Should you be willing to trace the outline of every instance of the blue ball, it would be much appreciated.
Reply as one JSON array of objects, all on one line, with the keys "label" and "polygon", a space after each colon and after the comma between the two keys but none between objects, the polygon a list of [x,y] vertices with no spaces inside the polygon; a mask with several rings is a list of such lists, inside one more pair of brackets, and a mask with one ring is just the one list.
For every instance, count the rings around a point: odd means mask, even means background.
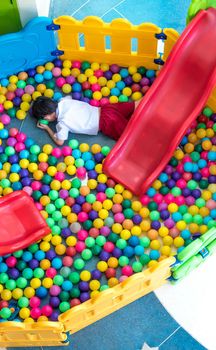
[{"label": "blue ball", "polygon": [[146,76],[147,78],[151,78],[155,76],[155,71],[153,70],[147,70],[146,72]]},{"label": "blue ball", "polygon": [[43,75],[41,74],[39,74],[37,73],[34,78],[37,83],[42,83],[44,79]]},{"label": "blue ball", "polygon": [[134,256],[134,249],[130,246],[128,246],[123,249],[123,254],[129,258]]},{"label": "blue ball", "polygon": [[185,162],[184,166],[184,170],[187,172],[191,172],[193,168],[193,163],[189,162]]},{"label": "blue ball", "polygon": [[87,160],[85,163],[85,168],[88,170],[93,170],[95,166],[95,162],[94,161],[90,159],[91,160]]},{"label": "blue ball", "polygon": [[8,86],[9,82],[9,80],[5,78],[3,78],[3,80],[2,78],[0,82],[1,86],[6,87]]},{"label": "blue ball", "polygon": [[160,252],[157,250],[151,250],[149,256],[151,260],[157,260],[160,256]]},{"label": "blue ball", "polygon": [[40,287],[36,289],[36,296],[37,296],[42,299],[45,298],[48,294],[48,292],[46,288],[42,286],[40,286]]},{"label": "blue ball", "polygon": [[216,152],[215,151],[211,151],[209,152],[208,153],[208,159],[211,161],[216,161]]},{"label": "blue ball", "polygon": [[0,138],[5,139],[7,139],[9,134],[7,129],[1,129],[0,132]]},{"label": "blue ball", "polygon": [[43,74],[43,76],[45,80],[48,80],[52,79],[53,76],[51,71],[47,70],[45,70]]},{"label": "blue ball", "polygon": [[66,291],[70,291],[72,289],[73,285],[71,281],[67,280],[63,282],[62,285],[62,289]]},{"label": "blue ball", "polygon": [[144,247],[140,245],[138,245],[134,248],[135,254],[135,255],[140,256],[144,254]]},{"label": "blue ball", "polygon": [[39,250],[35,252],[34,257],[36,260],[40,261],[44,259],[45,259],[45,252],[41,250]]},{"label": "blue ball", "polygon": [[156,190],[155,189],[150,187],[147,191],[147,195],[150,197],[152,197],[156,194]]},{"label": "blue ball", "polygon": [[180,232],[182,233],[180,234],[183,239],[185,240],[190,238],[191,234],[189,230],[186,229]]},{"label": "blue ball", "polygon": [[22,260],[26,262],[30,262],[28,261],[32,260],[33,257],[31,252],[27,251],[24,251],[22,255]]},{"label": "blue ball", "polygon": [[4,262],[1,262],[0,265],[0,273],[5,273],[8,269],[7,263],[6,265]]},{"label": "blue ball", "polygon": [[159,179],[162,183],[166,182],[169,178],[167,174],[165,173],[161,173],[159,177]]},{"label": "blue ball", "polygon": [[24,143],[25,143],[26,147],[29,148],[36,143],[35,142],[32,138],[27,137]]},{"label": "blue ball", "polygon": [[56,257],[52,260],[52,261],[51,265],[56,269],[60,269],[62,266],[62,260],[60,258]]},{"label": "blue ball", "polygon": [[16,173],[18,173],[19,172],[21,168],[19,164],[15,163],[13,164],[12,165],[10,171]]},{"label": "blue ball", "polygon": [[139,245],[140,241],[138,237],[136,236],[131,236],[128,241],[129,245],[133,247],[135,247],[135,246]]},{"label": "blue ball", "polygon": [[72,152],[72,156],[76,159],[81,158],[81,151],[78,149],[74,149]]},{"label": "blue ball", "polygon": [[17,181],[17,182],[12,183],[12,188],[14,191],[21,190],[23,186],[22,186],[21,182]]},{"label": "blue ball", "polygon": [[57,92],[54,93],[53,98],[55,101],[59,101],[63,96],[62,93],[57,91]]},{"label": "blue ball", "polygon": [[182,217],[181,213],[177,212],[176,212],[172,214],[172,219],[176,222],[180,221],[181,219],[182,221]]},{"label": "blue ball", "polygon": [[119,96],[120,94],[120,90],[117,88],[115,87],[110,90],[112,91],[110,91],[112,96]]},{"label": "blue ball", "polygon": [[89,151],[85,152],[82,154],[82,158],[84,161],[91,160],[92,159],[92,155],[91,152],[87,152]]},{"label": "blue ball", "polygon": [[119,90],[123,90],[126,85],[123,81],[118,81],[116,84],[116,86]]},{"label": "blue ball", "polygon": [[72,92],[81,92],[82,90],[82,85],[80,83],[76,82],[72,85]]},{"label": "blue ball", "polygon": [[126,68],[122,68],[119,73],[120,74],[122,78],[126,78],[129,74],[128,69]]},{"label": "blue ball", "polygon": [[19,157],[22,159],[27,159],[29,156],[29,151],[27,150],[23,150],[19,153]]}]

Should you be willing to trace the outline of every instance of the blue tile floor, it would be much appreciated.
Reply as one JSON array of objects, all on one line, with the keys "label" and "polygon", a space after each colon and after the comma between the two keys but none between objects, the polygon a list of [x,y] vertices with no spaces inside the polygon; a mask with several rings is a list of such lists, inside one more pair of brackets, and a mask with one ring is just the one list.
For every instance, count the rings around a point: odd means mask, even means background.
[{"label": "blue tile floor", "polygon": [[[144,297],[97,322],[78,332],[70,337],[70,349],[79,350],[141,350],[145,342],[151,347],[159,347],[160,350],[204,350],[205,348],[197,343],[188,333],[183,330],[167,312],[153,293]],[[180,32],[184,29],[187,10],[190,0],[183,0],[179,1],[173,0],[121,0],[51,0],[50,13],[51,18],[55,18],[61,15],[71,15],[78,19],[82,19],[88,15],[95,15],[99,16],[108,22],[115,18],[120,17],[125,18],[135,24],[146,22],[152,22],[163,28],[168,27],[174,28]],[[23,122],[14,121],[20,128],[41,145],[51,141],[46,133],[36,128],[33,120],[29,117]],[[77,139],[82,142],[106,144],[112,146],[114,142],[102,135],[95,137],[88,137],[78,134]],[[32,349],[40,350],[43,349],[48,350],[48,347],[37,347]],[[66,347],[56,347],[54,349],[62,350]]]}]

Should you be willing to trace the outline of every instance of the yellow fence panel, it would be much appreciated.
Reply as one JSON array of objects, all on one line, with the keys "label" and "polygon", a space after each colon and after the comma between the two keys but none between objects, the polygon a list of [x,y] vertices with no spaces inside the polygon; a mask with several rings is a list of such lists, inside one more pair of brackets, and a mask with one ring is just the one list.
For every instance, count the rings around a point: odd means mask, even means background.
[{"label": "yellow fence panel", "polygon": [[150,69],[157,69],[158,65],[154,61],[158,56],[157,49],[158,39],[154,36],[162,31],[160,27],[149,23],[142,24],[138,26],[133,25],[128,21],[124,19],[115,19],[110,23],[103,22],[99,17],[93,16],[86,17],[82,22],[68,16],[61,16],[53,20],[53,22],[61,27],[58,31],[59,44],[58,49],[65,52],[60,58],[73,60],[74,59],[94,61],[108,63],[115,63],[122,66],[137,65],[143,65]]},{"label": "yellow fence panel", "polygon": [[165,30],[164,28],[164,33],[167,37],[167,38],[164,42],[164,52],[162,58],[165,62],[169,55],[174,45],[178,39],[180,35],[179,34],[177,31],[171,28],[166,28]]},{"label": "yellow fence panel", "polygon": [[61,322],[55,322],[41,321],[41,322],[29,324],[28,323],[12,322],[6,322],[0,323],[0,347],[15,347],[36,346],[56,346],[60,345],[62,346],[68,344],[67,340],[67,336],[64,332],[64,328]]},{"label": "yellow fence panel", "polygon": [[207,104],[215,113],[216,111],[216,89],[215,87],[211,94],[207,102]]},{"label": "yellow fence panel", "polygon": [[63,323],[65,330],[70,332],[72,334],[119,309],[154,290],[166,282],[166,280],[170,275],[170,265],[174,263],[175,259],[173,256],[162,261],[156,266],[148,269],[140,273],[135,274],[120,284],[112,288],[102,292],[94,298],[89,300],[82,304],[75,307],[59,316],[59,321]]}]

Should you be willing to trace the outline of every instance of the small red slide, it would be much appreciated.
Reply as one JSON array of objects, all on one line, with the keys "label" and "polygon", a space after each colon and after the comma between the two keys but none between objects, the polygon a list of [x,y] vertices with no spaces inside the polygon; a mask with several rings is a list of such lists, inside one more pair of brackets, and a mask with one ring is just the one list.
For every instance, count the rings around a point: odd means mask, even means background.
[{"label": "small red slide", "polygon": [[124,132],[104,162],[104,172],[137,195],[143,194],[157,177],[168,162],[181,139],[192,122],[198,116],[205,104],[213,88],[216,84],[216,9],[211,8],[206,11],[201,11],[187,27],[174,47],[159,75],[133,115]]},{"label": "small red slide", "polygon": [[0,256],[2,256],[13,252],[22,249],[39,240],[44,236],[50,233],[50,229],[47,225],[45,221],[36,207],[31,197],[24,191],[16,191],[1,198],[0,199]]}]

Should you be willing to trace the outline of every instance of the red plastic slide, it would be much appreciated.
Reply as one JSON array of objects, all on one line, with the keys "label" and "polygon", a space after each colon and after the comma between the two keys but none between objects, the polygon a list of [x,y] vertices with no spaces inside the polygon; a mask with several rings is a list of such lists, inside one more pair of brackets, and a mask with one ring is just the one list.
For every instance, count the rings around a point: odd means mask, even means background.
[{"label": "red plastic slide", "polygon": [[206,11],[201,11],[187,27],[174,47],[159,75],[141,102],[131,119],[123,134],[106,159],[104,163],[104,172],[137,195],[144,193],[160,173],[168,162],[181,139],[189,126],[201,111],[205,104],[212,89],[216,84],[216,9],[211,8]]},{"label": "red plastic slide", "polygon": [[22,249],[39,240],[44,236],[50,233],[50,229],[36,207],[32,199],[26,192],[22,191],[16,191],[1,198],[0,201],[0,256]]}]

